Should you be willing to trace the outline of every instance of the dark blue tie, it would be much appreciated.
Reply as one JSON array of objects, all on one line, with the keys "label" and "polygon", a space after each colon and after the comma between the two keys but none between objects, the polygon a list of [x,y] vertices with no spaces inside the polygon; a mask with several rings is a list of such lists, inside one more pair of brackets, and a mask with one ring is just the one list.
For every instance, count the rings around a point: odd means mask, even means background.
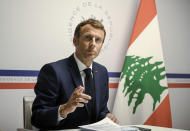
[{"label": "dark blue tie", "polygon": [[91,96],[92,98],[88,103],[87,105],[88,109],[91,122],[92,122],[96,119],[95,116],[95,90],[94,81],[92,76],[92,72],[90,68],[86,68],[84,71],[86,75],[85,80],[85,93]]}]

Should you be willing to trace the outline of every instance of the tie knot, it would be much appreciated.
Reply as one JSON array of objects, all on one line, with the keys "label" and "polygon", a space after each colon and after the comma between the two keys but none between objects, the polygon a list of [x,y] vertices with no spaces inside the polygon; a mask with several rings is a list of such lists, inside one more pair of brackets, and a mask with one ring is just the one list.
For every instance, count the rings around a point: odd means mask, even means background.
[{"label": "tie knot", "polygon": [[85,69],[84,70],[84,71],[87,77],[89,77],[91,74],[91,68],[87,68]]}]

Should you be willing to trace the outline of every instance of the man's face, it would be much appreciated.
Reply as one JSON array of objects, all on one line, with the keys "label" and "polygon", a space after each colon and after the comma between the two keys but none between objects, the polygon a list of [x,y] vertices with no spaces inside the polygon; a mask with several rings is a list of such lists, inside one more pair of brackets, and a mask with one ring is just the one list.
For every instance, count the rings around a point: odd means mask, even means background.
[{"label": "man's face", "polygon": [[82,27],[80,31],[80,37],[77,39],[75,36],[73,42],[76,48],[76,54],[77,56],[83,63],[88,62],[92,62],[94,58],[96,58],[98,55],[102,47],[103,43],[104,35],[104,31],[99,29],[94,28],[94,27],[89,24],[87,24]]}]

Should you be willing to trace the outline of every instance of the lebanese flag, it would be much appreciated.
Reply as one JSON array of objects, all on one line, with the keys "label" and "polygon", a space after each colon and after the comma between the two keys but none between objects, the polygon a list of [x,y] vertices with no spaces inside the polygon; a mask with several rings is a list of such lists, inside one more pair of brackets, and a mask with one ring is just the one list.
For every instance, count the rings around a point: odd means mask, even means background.
[{"label": "lebanese flag", "polygon": [[164,62],[161,41],[158,21],[156,8],[155,4],[155,0],[141,0],[133,30],[131,38],[125,60],[121,74],[119,84],[113,109],[113,113],[118,119],[121,125],[137,125],[142,124],[156,126],[168,127],[172,128],[172,122],[167,82]]}]

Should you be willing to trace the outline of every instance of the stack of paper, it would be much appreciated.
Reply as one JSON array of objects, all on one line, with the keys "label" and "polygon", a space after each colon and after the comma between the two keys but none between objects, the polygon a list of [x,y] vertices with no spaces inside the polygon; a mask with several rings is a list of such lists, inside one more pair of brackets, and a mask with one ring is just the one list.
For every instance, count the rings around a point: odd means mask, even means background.
[{"label": "stack of paper", "polygon": [[121,126],[115,123],[110,119],[106,117],[107,118],[105,118],[102,120],[98,122],[92,124],[80,126],[79,127],[83,129],[97,131],[140,131],[139,128],[131,126]]}]

